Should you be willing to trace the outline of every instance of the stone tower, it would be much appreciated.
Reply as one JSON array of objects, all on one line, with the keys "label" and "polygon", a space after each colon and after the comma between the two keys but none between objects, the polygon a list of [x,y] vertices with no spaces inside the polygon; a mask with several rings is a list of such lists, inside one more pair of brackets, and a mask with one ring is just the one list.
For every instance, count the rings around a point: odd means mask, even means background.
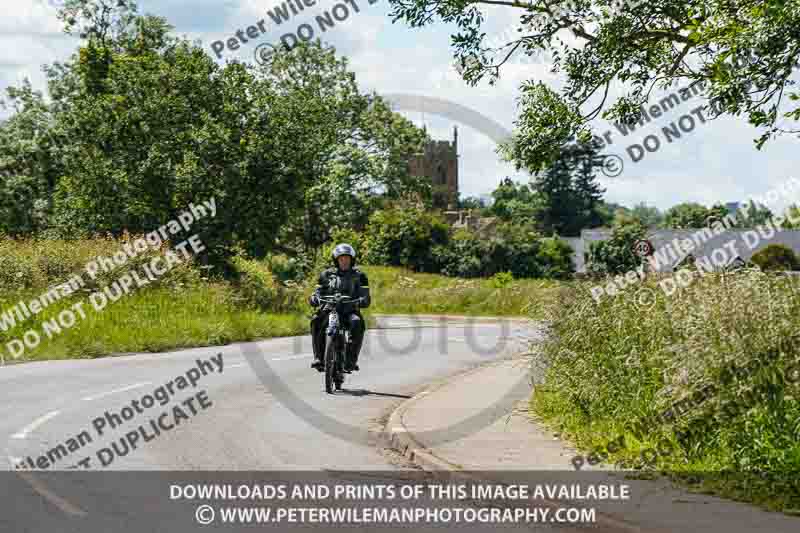
[{"label": "stone tower", "polygon": [[423,154],[414,155],[408,160],[409,174],[413,176],[426,177],[431,180],[433,201],[433,206],[439,208],[454,208],[458,199],[458,163],[457,142],[458,138],[457,127],[454,126],[452,142],[440,140],[427,142]]}]

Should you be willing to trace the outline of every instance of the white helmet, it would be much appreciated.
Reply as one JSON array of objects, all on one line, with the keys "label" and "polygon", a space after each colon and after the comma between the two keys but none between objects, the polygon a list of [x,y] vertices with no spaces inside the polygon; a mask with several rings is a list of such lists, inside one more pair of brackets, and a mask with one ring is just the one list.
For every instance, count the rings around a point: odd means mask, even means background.
[{"label": "white helmet", "polygon": [[337,258],[343,255],[347,255],[351,257],[352,261],[352,265],[354,265],[356,260],[356,254],[354,248],[350,244],[344,243],[339,243],[333,250],[332,255],[333,261],[335,266],[337,266]]}]

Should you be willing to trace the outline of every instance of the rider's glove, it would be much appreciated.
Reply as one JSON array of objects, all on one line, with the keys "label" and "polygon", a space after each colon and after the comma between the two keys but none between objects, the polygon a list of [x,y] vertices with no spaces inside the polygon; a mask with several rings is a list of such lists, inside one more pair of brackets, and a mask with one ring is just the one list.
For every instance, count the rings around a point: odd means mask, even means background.
[{"label": "rider's glove", "polygon": [[318,295],[315,293],[310,296],[309,300],[309,304],[314,307],[318,307],[320,305],[320,301]]},{"label": "rider's glove", "polygon": [[359,296],[358,301],[359,306],[364,306],[366,302],[366,298],[364,297],[360,297]]}]

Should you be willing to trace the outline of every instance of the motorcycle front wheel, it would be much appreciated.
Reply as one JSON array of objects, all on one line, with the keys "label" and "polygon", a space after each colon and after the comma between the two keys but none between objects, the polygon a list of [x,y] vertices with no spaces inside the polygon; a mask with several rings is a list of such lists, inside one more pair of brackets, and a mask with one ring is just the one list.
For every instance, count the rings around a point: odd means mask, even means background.
[{"label": "motorcycle front wheel", "polygon": [[325,370],[325,389],[328,394],[332,394],[334,388],[336,377],[336,345],[334,336],[326,336],[326,345],[324,358]]}]

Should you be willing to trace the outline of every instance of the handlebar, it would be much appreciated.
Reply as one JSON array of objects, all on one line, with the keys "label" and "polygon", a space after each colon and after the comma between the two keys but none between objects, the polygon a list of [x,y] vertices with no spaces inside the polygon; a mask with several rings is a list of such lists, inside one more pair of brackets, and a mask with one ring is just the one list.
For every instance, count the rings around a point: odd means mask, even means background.
[{"label": "handlebar", "polygon": [[360,302],[360,298],[348,298],[341,295],[334,295],[332,296],[322,296],[318,297],[319,301],[323,303],[339,304],[356,303]]}]

